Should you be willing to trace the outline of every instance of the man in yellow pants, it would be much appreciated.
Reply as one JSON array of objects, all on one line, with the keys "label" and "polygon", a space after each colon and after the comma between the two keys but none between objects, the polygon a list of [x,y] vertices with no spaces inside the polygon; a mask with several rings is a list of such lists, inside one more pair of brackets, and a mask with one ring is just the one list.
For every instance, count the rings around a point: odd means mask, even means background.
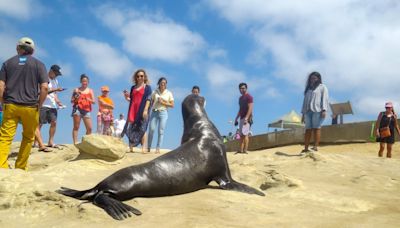
[{"label": "man in yellow pants", "polygon": [[27,37],[23,37],[18,41],[16,49],[18,54],[4,62],[0,71],[0,103],[3,103],[3,122],[0,129],[0,168],[9,168],[8,161],[8,155],[10,151],[10,147],[16,132],[19,121],[23,125],[22,139],[17,159],[15,163],[15,168],[26,170],[27,164],[35,134],[35,130],[39,123],[39,110],[43,103],[47,95],[49,81],[47,76],[46,69],[43,63],[32,56],[35,48],[33,40]]}]

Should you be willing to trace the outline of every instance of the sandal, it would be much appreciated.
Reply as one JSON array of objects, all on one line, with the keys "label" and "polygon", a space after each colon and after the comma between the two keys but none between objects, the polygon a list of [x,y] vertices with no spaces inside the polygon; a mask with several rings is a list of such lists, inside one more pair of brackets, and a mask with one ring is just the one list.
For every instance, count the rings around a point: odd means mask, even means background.
[{"label": "sandal", "polygon": [[52,144],[54,145],[47,145],[46,147],[57,149],[62,150],[63,148],[62,149],[59,145],[55,144]]},{"label": "sandal", "polygon": [[44,148],[39,148],[38,151],[41,152],[51,152],[53,151],[46,147],[42,147]]}]

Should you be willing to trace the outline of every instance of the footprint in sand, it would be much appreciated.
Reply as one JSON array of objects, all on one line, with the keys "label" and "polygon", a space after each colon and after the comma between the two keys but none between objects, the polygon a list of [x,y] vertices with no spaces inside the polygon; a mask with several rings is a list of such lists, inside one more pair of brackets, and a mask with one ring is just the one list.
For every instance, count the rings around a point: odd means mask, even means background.
[{"label": "footprint in sand", "polygon": [[260,189],[265,190],[272,188],[280,188],[284,187],[293,188],[301,186],[302,184],[300,180],[296,180],[292,178],[290,178],[283,174],[278,173],[276,170],[270,170],[266,171],[263,171],[263,180],[261,186],[260,184]]}]

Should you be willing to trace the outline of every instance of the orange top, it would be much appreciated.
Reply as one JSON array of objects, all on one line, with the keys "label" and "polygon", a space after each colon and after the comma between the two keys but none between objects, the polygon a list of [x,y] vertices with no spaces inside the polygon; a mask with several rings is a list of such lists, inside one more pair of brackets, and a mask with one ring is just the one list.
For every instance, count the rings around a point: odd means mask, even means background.
[{"label": "orange top", "polygon": [[111,98],[110,97],[98,96],[99,101],[102,101],[100,102],[99,103],[99,112],[100,112],[104,109],[109,109],[108,107],[104,106],[101,102],[111,105],[113,105],[113,102]]}]

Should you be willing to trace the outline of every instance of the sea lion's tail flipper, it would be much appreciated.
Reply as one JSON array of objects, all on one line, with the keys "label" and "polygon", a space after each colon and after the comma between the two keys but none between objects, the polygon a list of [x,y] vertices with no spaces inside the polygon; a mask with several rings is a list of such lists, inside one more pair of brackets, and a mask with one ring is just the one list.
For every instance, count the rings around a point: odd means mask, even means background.
[{"label": "sea lion's tail flipper", "polygon": [[67,196],[82,200],[90,200],[97,192],[97,190],[92,189],[80,191],[64,187],[61,187],[61,189],[55,191],[58,193]]},{"label": "sea lion's tail flipper", "polygon": [[234,181],[232,181],[228,183],[220,183],[220,186],[222,189],[229,190],[237,191],[246,193],[251,194],[256,194],[261,196],[265,196],[266,195],[262,192],[256,189],[241,183]]},{"label": "sea lion's tail flipper", "polygon": [[94,204],[102,208],[112,217],[117,220],[122,220],[132,216],[130,215],[132,214],[139,215],[143,214],[140,211],[111,197],[101,192],[97,194],[93,201]]}]

